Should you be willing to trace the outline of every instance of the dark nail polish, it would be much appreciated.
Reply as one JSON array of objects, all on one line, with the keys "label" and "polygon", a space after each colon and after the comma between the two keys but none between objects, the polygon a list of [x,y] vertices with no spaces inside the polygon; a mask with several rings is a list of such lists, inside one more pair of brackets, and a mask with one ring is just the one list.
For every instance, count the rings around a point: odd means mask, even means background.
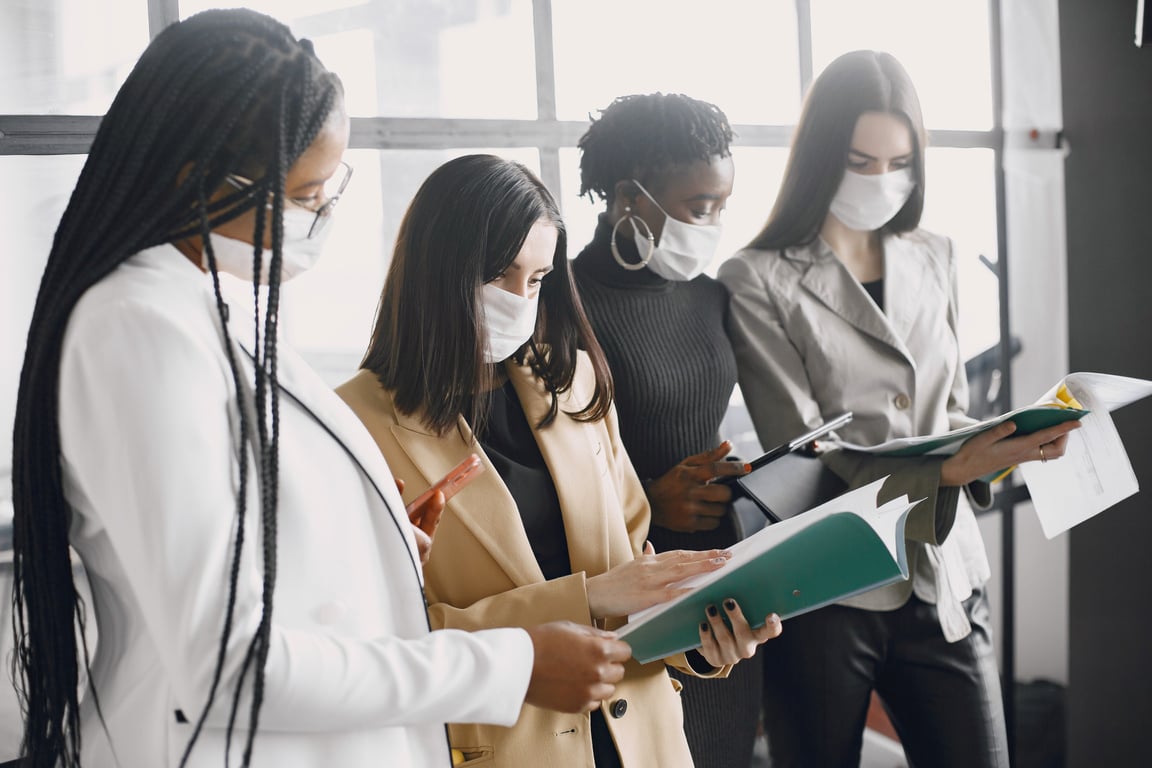
[{"label": "dark nail polish", "polygon": [[736,609],[736,604],[734,600],[730,599],[726,599],[723,604],[725,609],[728,611],[732,611]]},{"label": "dark nail polish", "polygon": [[714,617],[718,615],[718,608],[714,605],[707,605],[706,612],[709,616]]},{"label": "dark nail polish", "polygon": [[710,631],[710,625],[706,622],[701,622],[700,627],[701,631],[706,633]]}]

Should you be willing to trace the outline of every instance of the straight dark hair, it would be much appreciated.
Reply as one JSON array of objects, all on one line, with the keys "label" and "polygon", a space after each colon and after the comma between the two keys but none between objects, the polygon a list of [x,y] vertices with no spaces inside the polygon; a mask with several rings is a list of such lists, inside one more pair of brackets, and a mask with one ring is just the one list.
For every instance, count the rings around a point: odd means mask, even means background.
[{"label": "straight dark hair", "polygon": [[[41,768],[80,766],[81,736],[77,686],[85,613],[73,582],[68,537],[71,510],[63,491],[58,416],[62,341],[72,310],[84,292],[141,249],[200,236],[215,287],[217,310],[236,392],[241,392],[240,372],[232,352],[209,230],[255,208],[254,243],[262,243],[266,220],[272,235],[267,306],[263,322],[254,300],[253,319],[257,334],[254,431],[242,403],[237,402],[241,446],[255,433],[263,542],[263,614],[234,683],[228,733],[229,744],[246,682],[252,690],[243,765],[248,765],[263,697],[265,663],[269,649],[276,562],[278,415],[276,344],[285,178],[289,169],[315,138],[342,96],[339,81],[319,64],[309,41],[298,41],[284,24],[249,10],[211,10],[167,27],[147,47],[104,117],[55,236],[34,309],[19,385],[13,444],[15,663],[25,717],[24,746],[26,765]],[[246,512],[247,450],[240,451],[236,530],[226,615],[221,617],[221,636],[211,688],[183,756],[185,764],[216,696],[231,635]],[[256,180],[253,186],[209,203],[231,173]],[[254,274],[260,276],[263,247],[253,246]],[[99,713],[95,684],[89,685]]]},{"label": "straight dark hair", "polygon": [[588,405],[570,415],[581,421],[597,421],[606,415],[612,402],[612,381],[605,358],[592,332],[576,292],[567,256],[566,230],[555,201],[544,185],[523,165],[491,155],[468,155],[449,161],[433,172],[418,190],[403,219],[378,308],[374,330],[361,367],[374,373],[384,388],[393,392],[397,409],[407,414],[417,414],[428,429],[443,435],[464,415],[475,433],[482,432],[497,368],[483,360],[487,335],[481,298],[481,287],[501,275],[513,263],[534,224],[542,219],[556,227],[558,234],[552,272],[542,281],[535,334],[513,357],[521,364],[527,363],[552,395],[551,408],[536,427],[545,427],[558,417],[558,395],[570,389],[575,374],[578,348],[588,352],[597,384]]},{"label": "straight dark hair", "polygon": [[924,159],[926,136],[918,95],[904,67],[891,54],[868,50],[845,53],[830,64],[811,85],[793,140],[791,152],[777,199],[765,226],[747,247],[765,250],[779,250],[811,243],[818,235],[845,173],[852,138],[858,118],[865,112],[890,113],[900,118],[910,127],[914,147],[911,167],[915,186],[905,205],[880,230],[886,233],[908,232],[918,227],[923,208],[925,184]]}]

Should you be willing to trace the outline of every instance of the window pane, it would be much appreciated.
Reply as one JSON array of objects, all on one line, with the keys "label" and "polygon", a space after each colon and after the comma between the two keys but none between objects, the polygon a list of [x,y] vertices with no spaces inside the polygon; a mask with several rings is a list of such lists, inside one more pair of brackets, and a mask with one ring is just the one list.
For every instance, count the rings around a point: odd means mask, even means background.
[{"label": "window pane", "polygon": [[989,4],[985,2],[953,2],[949,0],[811,0],[813,72],[819,74],[837,55],[856,49],[875,49],[890,52],[904,65],[917,89],[926,123],[931,128],[968,129],[990,129],[992,124]]},{"label": "window pane", "polygon": [[585,120],[618,96],[659,91],[679,92],[717,104],[733,123],[792,124],[798,115],[799,87],[796,22],[793,0],[718,0],[698,4],[672,3],[665,0],[554,0],[552,5],[558,116],[562,119]]},{"label": "window pane", "polygon": [[[243,4],[287,22],[295,34],[313,39],[320,59],[343,80],[351,116],[437,117],[535,119],[537,115],[532,0],[391,0],[387,2],[363,2],[359,0],[250,0]],[[186,15],[219,4],[213,0],[181,0],[181,14]]]},{"label": "window pane", "polygon": [[[787,156],[787,150],[782,148],[733,147],[733,152],[736,174],[733,193],[722,218],[723,234],[714,260],[707,270],[713,277],[723,261],[742,248],[758,233],[767,217],[778,190]],[[562,192],[561,196],[565,221],[569,234],[569,257],[575,257],[592,238],[599,214],[605,210],[605,204],[598,200],[594,205],[587,197],[579,198],[579,155],[577,149],[560,149]]]},{"label": "window pane", "polygon": [[149,40],[147,4],[139,0],[108,0],[101,2],[86,0],[5,0],[0,5],[0,107],[5,114],[103,114]]},{"label": "window pane", "polygon": [[926,160],[927,185],[922,227],[952,238],[956,249],[959,285],[961,351],[965,360],[1000,342],[998,281],[996,275],[979,260],[981,254],[994,264],[998,259],[996,225],[994,151],[986,149],[929,148]]},{"label": "window pane", "polygon": [[[86,157],[82,156],[0,156],[0,177],[6,181],[0,188],[0,229],[5,238],[4,280],[0,280],[0,421],[0,431],[10,437],[13,424],[20,369],[22,365],[27,333],[40,280],[56,228]],[[9,498],[10,489],[6,481],[11,463],[11,439],[0,440],[0,499]]]},{"label": "window pane", "polygon": [[430,173],[449,159],[467,154],[489,152],[522,163],[539,176],[539,152],[534,148],[493,150],[457,148],[433,151],[413,150],[349,150],[344,158],[356,171],[337,209],[323,257],[314,268],[283,286],[282,325],[287,338],[308,357],[331,383],[340,383],[354,372],[371,334],[374,315],[401,219],[417,190]]}]

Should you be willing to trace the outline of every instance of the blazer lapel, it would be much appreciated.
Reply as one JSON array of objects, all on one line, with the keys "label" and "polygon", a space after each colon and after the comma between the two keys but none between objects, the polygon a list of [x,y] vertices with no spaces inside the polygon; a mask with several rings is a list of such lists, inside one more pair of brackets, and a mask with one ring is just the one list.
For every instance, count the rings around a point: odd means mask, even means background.
[{"label": "blazer lapel", "polygon": [[[380,451],[359,419],[319,377],[309,365],[290,346],[282,344],[278,348],[277,378],[280,389],[323,426],[336,441],[341,444],[366,475],[392,514],[406,522],[403,509],[392,509],[395,503],[389,503],[388,498],[396,499],[387,490],[395,487],[395,481]],[[254,370],[255,359],[252,329],[235,322],[229,324],[229,330],[244,356],[245,367]]]},{"label": "blazer lapel", "polygon": [[[823,241],[818,239],[810,248],[801,251],[787,250],[784,255],[796,262],[807,262],[800,284],[833,312],[862,332],[889,346],[911,362],[912,358],[902,338],[898,336],[886,317],[872,301],[865,290]],[[887,286],[888,276],[887,272],[885,276],[886,307],[890,293]]]},{"label": "blazer lapel", "polygon": [[[506,368],[555,485],[561,508],[567,541],[572,572],[585,571],[589,576],[605,572],[609,566],[608,532],[605,505],[600,494],[607,483],[600,473],[608,467],[606,452],[609,446],[602,445],[588,425],[561,417],[540,431],[535,426],[548,411],[551,396],[527,366],[518,366],[508,362]],[[560,411],[580,410],[591,395],[570,390],[559,397]]]},{"label": "blazer lapel", "polygon": [[947,296],[939,297],[936,290],[926,285],[928,270],[927,254],[919,253],[914,244],[905,238],[890,236],[884,242],[885,274],[885,304],[889,322],[896,336],[906,343],[914,329],[915,321],[925,301],[949,300]]},{"label": "blazer lapel", "polygon": [[[448,502],[448,508],[485,548],[517,586],[542,582],[544,578],[530,545],[514,499],[480,445],[473,441],[473,434],[462,417],[458,424],[459,430],[451,430],[442,437],[428,432],[416,415],[406,415],[396,411],[396,424],[390,428],[399,446],[424,476],[421,480],[428,485],[437,481],[471,453],[476,453],[483,461],[484,471]],[[405,478],[405,482],[418,482],[417,478]]]}]

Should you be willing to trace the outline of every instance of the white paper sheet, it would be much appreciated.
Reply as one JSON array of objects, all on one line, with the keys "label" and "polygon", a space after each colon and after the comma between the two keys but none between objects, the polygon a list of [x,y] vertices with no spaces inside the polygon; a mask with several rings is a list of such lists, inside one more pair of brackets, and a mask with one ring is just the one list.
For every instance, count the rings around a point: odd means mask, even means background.
[{"label": "white paper sheet", "polygon": [[[1137,492],[1139,485],[1123,444],[1110,415],[1111,411],[1152,394],[1152,381],[1104,374],[1082,372],[1070,374],[1063,380],[1072,394],[1090,413],[1081,420],[1081,428],[1070,433],[1064,457],[1044,463],[1036,461],[1023,463],[1020,467],[1045,535],[1051,538],[1092,517]],[[1055,395],[1055,386],[1048,395]]]}]

